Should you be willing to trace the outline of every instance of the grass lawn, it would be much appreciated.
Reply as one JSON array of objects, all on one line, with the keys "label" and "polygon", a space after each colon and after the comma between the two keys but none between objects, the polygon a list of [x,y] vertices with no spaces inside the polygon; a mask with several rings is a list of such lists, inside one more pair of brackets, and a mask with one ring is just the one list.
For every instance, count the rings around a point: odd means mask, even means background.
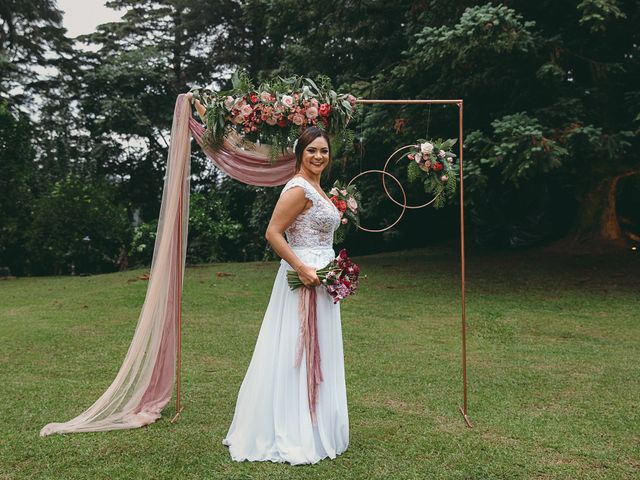
[{"label": "grass lawn", "polygon": [[[69,420],[94,402],[112,381],[128,348],[148,284],[138,278],[144,270],[86,277],[23,278],[0,282],[0,354],[2,385],[0,452],[0,479],[109,479],[113,478],[244,479],[490,479],[616,479],[640,477],[640,256],[631,253],[607,256],[557,256],[538,250],[503,253],[473,253],[467,257],[467,285],[469,412],[475,428],[467,429],[457,409],[461,402],[459,256],[455,249],[432,248],[356,258],[368,278],[361,283],[361,292],[342,305],[350,426],[350,447],[341,457],[310,466],[232,462],[221,441],[230,423],[239,387],[248,365],[278,264],[274,263],[216,264],[187,268],[183,302],[183,416],[174,426],[168,421],[174,414],[173,402],[165,409],[163,418],[149,427],[133,430],[38,437],[39,429],[48,422]],[[225,271],[235,276],[216,276]]]}]

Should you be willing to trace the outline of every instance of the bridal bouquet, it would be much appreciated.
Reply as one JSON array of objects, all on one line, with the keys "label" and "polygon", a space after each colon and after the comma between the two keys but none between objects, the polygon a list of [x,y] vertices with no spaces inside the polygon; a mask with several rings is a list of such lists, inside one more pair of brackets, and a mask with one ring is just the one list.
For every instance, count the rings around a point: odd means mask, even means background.
[{"label": "bridal bouquet", "polygon": [[[355,293],[358,287],[360,268],[347,255],[346,249],[342,249],[337,257],[324,267],[316,272],[322,284],[333,299],[334,303],[336,303],[350,295]],[[295,271],[289,270],[287,274],[288,283],[291,289],[294,290],[304,285]]]}]

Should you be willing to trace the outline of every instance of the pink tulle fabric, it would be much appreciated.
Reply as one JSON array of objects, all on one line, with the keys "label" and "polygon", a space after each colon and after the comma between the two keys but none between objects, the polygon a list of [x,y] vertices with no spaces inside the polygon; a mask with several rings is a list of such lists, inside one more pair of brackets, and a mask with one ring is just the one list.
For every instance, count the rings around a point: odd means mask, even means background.
[{"label": "pink tulle fabric", "polygon": [[215,165],[231,177],[247,184],[266,186],[274,186],[286,183],[294,175],[295,159],[292,153],[283,154],[273,166],[268,159],[268,146],[242,144],[233,134],[217,152],[203,145],[202,136],[205,128],[192,118],[190,105],[185,95],[179,95],[175,105],[161,207],[147,292],[131,343],[119,371],[109,387],[86,411],[65,423],[49,423],[40,430],[41,437],[55,433],[89,432],[142,427],[157,420],[171,398],[176,376],[177,330],[186,254],[189,208],[191,133]]},{"label": "pink tulle fabric", "polygon": [[238,135],[231,132],[219,150],[214,150],[205,145],[203,138],[205,127],[192,118],[190,122],[190,128],[194,138],[211,161],[221,170],[233,178],[247,184],[261,186],[275,186],[285,184],[295,173],[295,156],[292,152],[280,155],[275,163],[271,165],[268,160],[269,146],[255,144],[244,141],[248,148],[243,148],[243,143]]}]

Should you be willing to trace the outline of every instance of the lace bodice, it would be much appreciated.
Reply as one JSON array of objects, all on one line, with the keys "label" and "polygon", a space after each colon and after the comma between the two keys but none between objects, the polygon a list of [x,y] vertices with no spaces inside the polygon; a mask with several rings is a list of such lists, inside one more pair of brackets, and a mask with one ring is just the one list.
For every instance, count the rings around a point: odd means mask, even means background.
[{"label": "lace bodice", "polygon": [[306,198],[312,201],[313,205],[306,211],[300,214],[285,231],[287,240],[292,247],[332,247],[334,232],[340,224],[340,216],[336,207],[313,187],[304,177],[296,176],[289,180],[282,190],[281,194],[294,187],[302,187]]}]

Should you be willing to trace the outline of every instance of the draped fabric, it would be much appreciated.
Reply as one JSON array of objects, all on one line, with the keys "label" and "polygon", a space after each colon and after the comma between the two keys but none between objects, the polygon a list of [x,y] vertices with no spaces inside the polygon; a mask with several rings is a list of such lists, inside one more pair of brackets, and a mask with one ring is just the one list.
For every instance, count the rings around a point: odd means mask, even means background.
[{"label": "draped fabric", "polygon": [[244,140],[244,144],[250,147],[246,149],[242,148],[243,143],[237,134],[231,132],[218,150],[214,150],[206,146],[203,139],[204,127],[193,118],[190,121],[190,128],[195,140],[210,159],[218,168],[233,178],[247,184],[262,186],[275,186],[284,184],[295,174],[295,157],[293,153],[289,153],[279,156],[276,162],[272,165],[268,162],[270,146],[266,145],[257,145]]},{"label": "draped fabric", "polygon": [[65,423],[49,423],[40,430],[41,436],[59,433],[101,431],[142,427],[161,418],[161,412],[171,399],[176,372],[177,330],[186,254],[189,204],[191,133],[216,166],[233,178],[252,185],[271,186],[285,184],[294,173],[295,157],[291,154],[282,155],[273,166],[268,161],[268,145],[256,146],[250,150],[242,148],[237,137],[230,137],[218,152],[204,146],[202,136],[205,128],[191,117],[191,107],[185,95],[179,95],[175,105],[160,213],[147,291],[131,344],[116,377],[104,393],[86,411]]},{"label": "draped fabric", "polygon": [[295,363],[296,368],[300,367],[304,351],[306,354],[307,386],[307,393],[312,424],[316,427],[317,423],[316,407],[317,405],[317,397],[319,386],[323,379],[321,368],[320,347],[319,345],[317,323],[317,307],[316,288],[301,287],[299,290],[299,318],[300,328]]}]

